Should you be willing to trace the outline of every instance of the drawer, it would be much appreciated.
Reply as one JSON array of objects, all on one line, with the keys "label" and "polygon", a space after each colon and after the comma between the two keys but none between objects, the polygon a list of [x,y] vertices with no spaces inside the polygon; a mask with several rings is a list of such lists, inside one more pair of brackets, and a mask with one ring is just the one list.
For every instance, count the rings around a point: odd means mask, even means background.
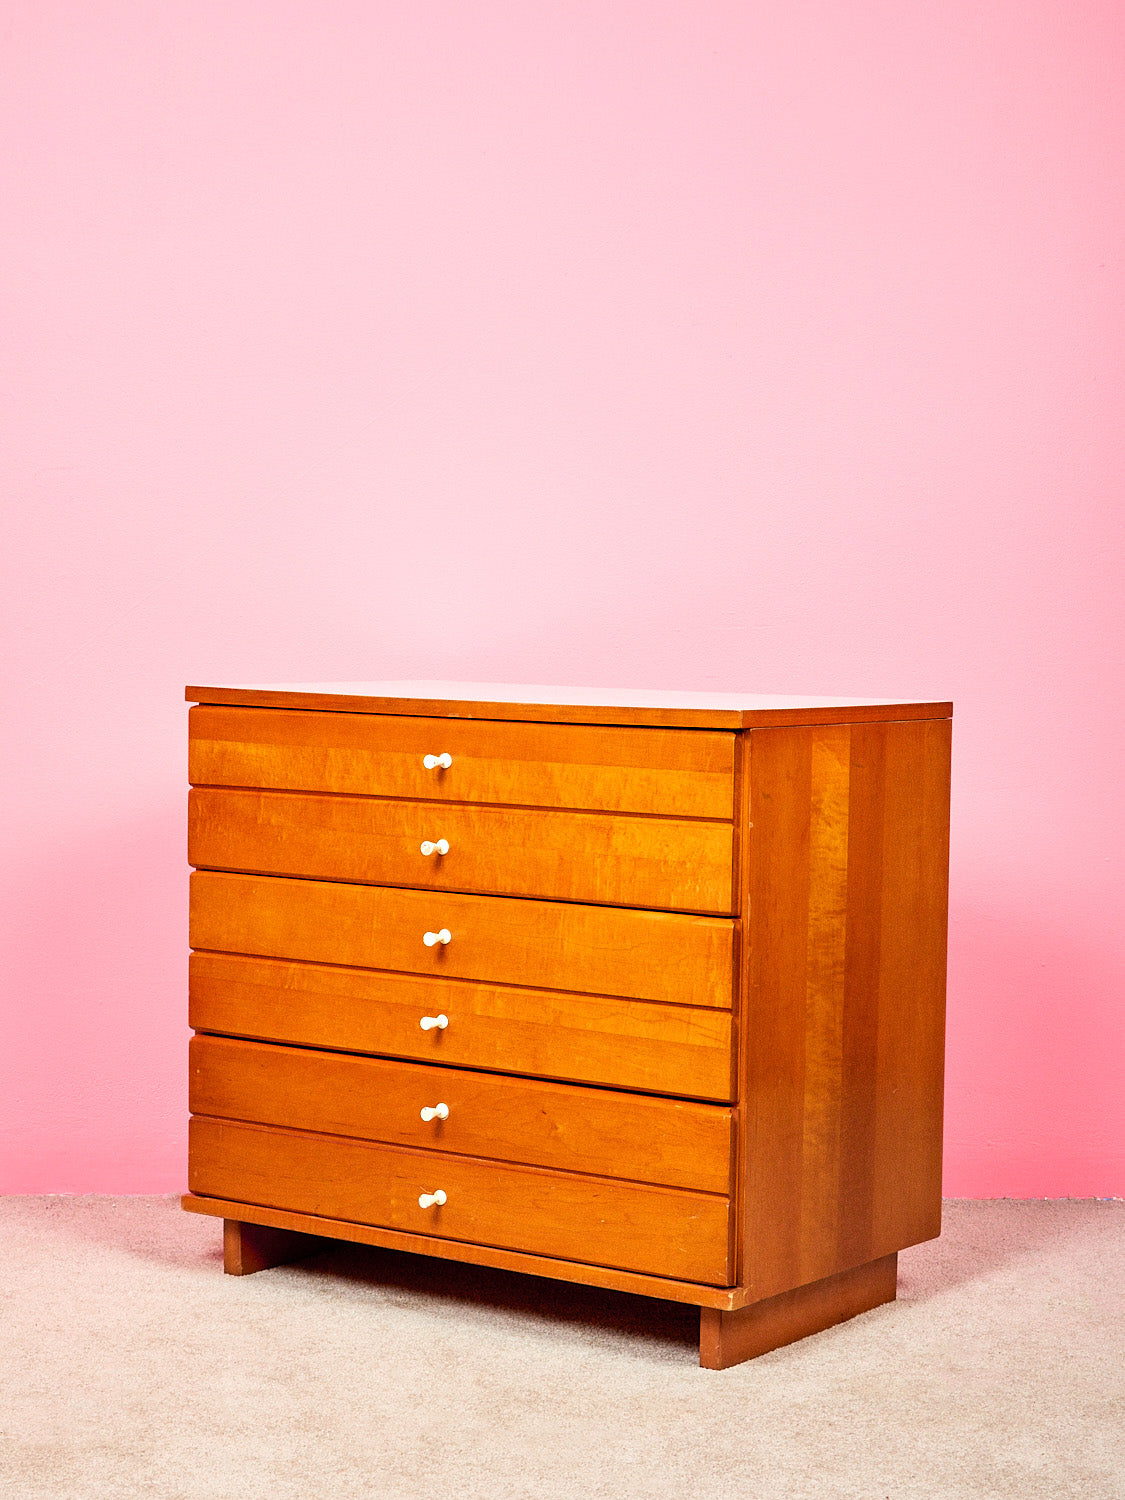
[{"label": "drawer", "polygon": [[[189,863],[212,868],[457,891],[475,891],[573,901],[730,914],[733,910],[733,824],[721,822],[385,800],[266,791],[201,788],[192,791],[189,803]],[[447,853],[421,853],[423,841],[436,845],[440,838],[448,845]]]},{"label": "drawer", "polygon": [[[729,1199],[725,1196],[561,1172],[315,1134],[195,1117],[190,1126],[190,1189],[196,1194],[565,1259],[720,1285],[731,1285]],[[447,1195],[445,1205],[422,1208],[418,1197],[439,1189]]]},{"label": "drawer", "polygon": [[[193,953],[190,962],[190,1025],[199,1030],[308,1046],[415,1059],[452,1065],[723,1101],[732,1100],[732,1014],[726,1010],[582,995],[211,953]],[[421,1030],[422,1017],[445,1015],[447,1026]]]},{"label": "drawer", "polygon": [[[725,1107],[432,1066],[213,1037],[195,1037],[190,1048],[190,1108],[195,1114],[257,1123],[719,1193],[729,1193],[731,1177],[731,1110]],[[421,1109],[444,1105],[447,1118],[421,1119]]]},{"label": "drawer", "polygon": [[[189,712],[189,778],[193,784],[282,789],[651,814],[733,820],[734,811],[734,735],[723,732],[423,718],[199,705]],[[426,769],[423,758],[449,754],[452,765]]]},{"label": "drawer", "polygon": [[[688,1004],[730,1007],[732,1002],[734,922],[727,919],[564,903],[199,871],[191,876],[191,946],[199,949],[520,985]],[[422,937],[444,931],[451,933],[450,942],[426,947]]]}]

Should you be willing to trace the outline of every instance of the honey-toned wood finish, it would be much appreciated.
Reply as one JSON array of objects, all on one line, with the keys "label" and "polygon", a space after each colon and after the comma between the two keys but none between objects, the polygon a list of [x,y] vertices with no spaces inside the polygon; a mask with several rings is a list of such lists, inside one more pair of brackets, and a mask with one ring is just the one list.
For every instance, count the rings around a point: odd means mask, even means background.
[{"label": "honey-toned wood finish", "polygon": [[743,1282],[755,1298],[766,1298],[882,1258],[939,1233],[950,724],[940,721],[755,731],[749,738],[749,942],[745,947],[742,1116]]},{"label": "honey-toned wood finish", "polygon": [[[196,788],[189,797],[189,862],[197,867],[442,890],[480,892],[637,907],[731,914],[733,910],[733,824],[721,822],[476,806],[269,791]],[[422,855],[421,843],[447,840],[448,853]]]},{"label": "honey-toned wood finish", "polygon": [[[733,1099],[732,1015],[728,1010],[589,996],[365,970],[198,952],[189,963],[190,1026],[202,1031],[505,1072],[722,1101]],[[422,1016],[446,1014],[448,1026],[422,1031]]]},{"label": "honey-toned wood finish", "polygon": [[618,1290],[692,1305],[730,1309],[744,1305],[744,1295],[738,1287],[723,1287],[661,1277],[614,1268],[529,1254],[496,1246],[477,1245],[302,1213],[189,1193],[181,1197],[181,1208],[190,1212],[231,1221],[282,1227],[288,1231],[462,1262]]},{"label": "honey-toned wood finish", "polygon": [[[731,1111],[725,1107],[432,1066],[212,1037],[195,1037],[190,1046],[190,1108],[195,1114],[285,1127],[719,1193],[730,1194]],[[449,1110],[448,1119],[421,1120],[421,1109],[441,1103]]]},{"label": "honey-toned wood finish", "polygon": [[[191,877],[191,943],[194,948],[515,984],[697,1005],[731,1005],[734,925],[730,920],[618,908],[198,871]],[[447,945],[423,946],[423,934],[448,928],[453,938]]]},{"label": "honey-toned wood finish", "polygon": [[700,1366],[716,1370],[728,1368],[847,1320],[896,1298],[897,1254],[890,1254],[877,1260],[732,1311],[700,1307]]},{"label": "honey-toned wood finish", "polygon": [[[262,1205],[486,1245],[493,1244],[557,1258],[581,1260],[674,1278],[722,1285],[730,1283],[729,1200],[721,1196],[398,1147],[198,1117],[191,1121],[189,1187],[194,1194],[228,1200],[236,1193]],[[446,1204],[422,1209],[418,1197],[441,1188],[447,1195]]]},{"label": "honey-toned wood finish", "polygon": [[[189,712],[189,778],[192,784],[345,793],[384,797],[517,805],[731,820],[734,815],[733,781],[734,735],[727,733],[625,728],[604,729],[582,725],[490,722],[483,720],[200,706]],[[448,752],[453,758],[450,768],[425,769],[423,756]]]},{"label": "honey-toned wood finish", "polygon": [[188,702],[211,705],[235,705],[292,710],[364,713],[378,715],[556,724],[673,727],[701,730],[736,730],[773,725],[811,725],[944,718],[953,712],[950,702],[876,702],[852,699],[771,697],[759,695],[684,693],[591,693],[585,701],[573,694],[540,696],[530,689],[524,697],[509,689],[491,696],[487,690],[498,685],[454,683],[322,684],[269,687],[217,685],[188,687],[184,693]]},{"label": "honey-toned wood finish", "polygon": [[[228,1259],[242,1275],[316,1241],[256,1238],[258,1229],[348,1239],[698,1304],[701,1364],[719,1370],[893,1299],[897,1251],[939,1233],[950,707],[666,694],[606,695],[587,705],[567,690],[475,692],[454,684],[310,685],[278,689],[192,689],[193,856],[191,1003],[195,1040],[190,1209],[228,1220]],[[449,855],[422,857],[417,844],[449,838]],[[448,1120],[421,1122],[421,1105],[448,1104]],[[448,927],[451,943],[427,949],[421,935]],[[426,771],[422,755],[451,754],[448,770]],[[420,1020],[441,1014],[446,1026],[421,1031]],[[417,1203],[440,1187],[445,1205]]]},{"label": "honey-toned wood finish", "polygon": [[247,1223],[225,1218],[223,1244],[224,1270],[227,1274],[238,1275],[251,1274],[299,1259],[323,1247],[324,1242],[310,1235],[272,1226]]}]

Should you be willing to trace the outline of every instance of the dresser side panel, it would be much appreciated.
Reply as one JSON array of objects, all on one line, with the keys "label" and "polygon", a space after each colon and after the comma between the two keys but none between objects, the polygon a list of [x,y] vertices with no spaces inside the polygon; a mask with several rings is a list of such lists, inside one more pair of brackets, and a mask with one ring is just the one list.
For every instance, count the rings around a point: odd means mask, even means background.
[{"label": "dresser side panel", "polygon": [[743,1243],[742,1283],[754,1297],[767,1297],[882,1257],[940,1232],[941,1105],[944,1014],[950,724],[941,721],[766,729],[751,733],[749,792],[744,817],[749,824],[748,941],[743,959],[741,1116]]},{"label": "dresser side panel", "polygon": [[[880,913],[880,978],[876,1076],[878,1084],[873,1151],[872,1255],[878,1255],[940,1234],[941,1205],[950,804],[951,722],[941,720],[903,726],[885,737],[886,784],[881,856],[883,901]],[[869,742],[874,726],[863,726],[859,742]]]}]

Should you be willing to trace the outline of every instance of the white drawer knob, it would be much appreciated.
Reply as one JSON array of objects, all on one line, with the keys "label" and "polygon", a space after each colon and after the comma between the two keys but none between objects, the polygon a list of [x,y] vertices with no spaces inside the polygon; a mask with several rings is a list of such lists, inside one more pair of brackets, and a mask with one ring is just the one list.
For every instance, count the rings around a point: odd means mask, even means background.
[{"label": "white drawer knob", "polygon": [[427,1123],[435,1119],[442,1121],[447,1120],[450,1112],[447,1104],[441,1102],[433,1107],[423,1107],[420,1112],[421,1120]]},{"label": "white drawer knob", "polygon": [[448,1017],[442,1013],[435,1017],[431,1016],[423,1016],[420,1021],[420,1026],[425,1032],[434,1029],[445,1029],[449,1023]]},{"label": "white drawer knob", "polygon": [[452,756],[447,752],[440,755],[427,754],[423,758],[423,763],[425,768],[431,770],[439,768],[445,769],[451,767],[452,763]]},{"label": "white drawer knob", "polygon": [[423,1194],[419,1197],[418,1202],[420,1208],[426,1209],[436,1206],[441,1206],[445,1204],[447,1200],[446,1194],[443,1190],[439,1189],[431,1194]]},{"label": "white drawer knob", "polygon": [[432,947],[438,944],[444,945],[450,943],[452,934],[448,928],[443,928],[438,932],[426,932],[423,936],[423,941],[426,947]]},{"label": "white drawer knob", "polygon": [[434,854],[444,855],[449,852],[449,844],[447,840],[443,838],[435,842],[427,840],[422,842],[420,846],[420,851],[423,856],[430,856]]}]

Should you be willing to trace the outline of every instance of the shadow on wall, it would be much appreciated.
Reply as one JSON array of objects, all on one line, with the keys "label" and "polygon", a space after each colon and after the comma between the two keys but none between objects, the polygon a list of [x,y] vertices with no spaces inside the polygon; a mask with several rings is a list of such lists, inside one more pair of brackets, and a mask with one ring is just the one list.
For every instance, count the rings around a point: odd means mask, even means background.
[{"label": "shadow on wall", "polygon": [[184,798],[179,795],[132,818],[45,845],[19,864],[20,878],[9,887],[6,901],[9,930],[6,985],[12,1000],[0,1070],[5,1101],[3,1193],[170,1191],[185,1181],[187,877]]}]

